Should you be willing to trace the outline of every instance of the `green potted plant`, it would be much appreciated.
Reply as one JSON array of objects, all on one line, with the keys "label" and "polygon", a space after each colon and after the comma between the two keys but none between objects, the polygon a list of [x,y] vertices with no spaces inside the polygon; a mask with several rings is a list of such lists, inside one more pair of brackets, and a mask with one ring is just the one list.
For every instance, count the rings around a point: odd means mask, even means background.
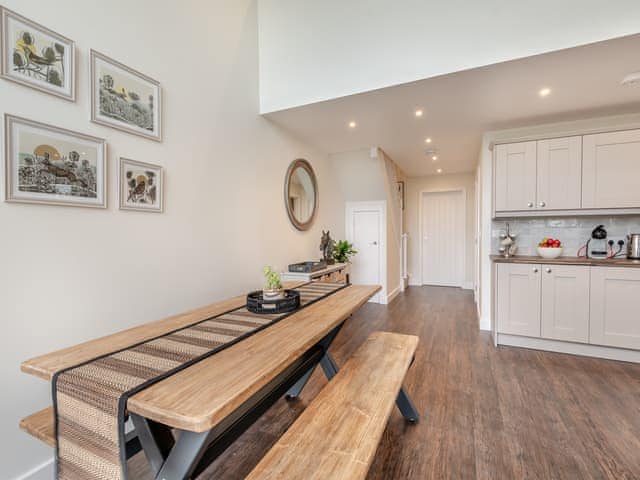
[{"label": "green potted plant", "polygon": [[341,263],[350,263],[350,258],[354,255],[358,253],[353,247],[353,244],[345,240],[341,240],[336,243],[334,247],[333,256],[336,262]]},{"label": "green potted plant", "polygon": [[264,266],[263,271],[265,278],[265,284],[263,290],[263,298],[266,300],[272,300],[279,299],[284,297],[284,290],[282,284],[280,275],[269,266]]}]

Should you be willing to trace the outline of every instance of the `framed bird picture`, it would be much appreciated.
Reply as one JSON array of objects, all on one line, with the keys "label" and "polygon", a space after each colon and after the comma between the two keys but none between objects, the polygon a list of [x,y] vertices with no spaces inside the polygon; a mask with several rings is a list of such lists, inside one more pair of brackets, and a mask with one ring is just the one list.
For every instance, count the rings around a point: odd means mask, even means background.
[{"label": "framed bird picture", "polygon": [[73,41],[4,7],[0,7],[0,56],[1,60],[0,75],[4,78],[62,98],[71,101],[75,101],[75,45]]},{"label": "framed bird picture", "polygon": [[156,165],[124,158],[120,158],[119,187],[119,208],[123,210],[132,210],[161,213],[164,208],[164,176],[163,167]]},{"label": "framed bird picture", "polygon": [[5,201],[13,202],[106,208],[106,140],[12,115],[5,114]]},{"label": "framed bird picture", "polygon": [[114,128],[157,141],[162,141],[162,91],[159,82],[137,71],[98,52],[91,50],[90,54],[91,70],[91,120],[96,123]]}]

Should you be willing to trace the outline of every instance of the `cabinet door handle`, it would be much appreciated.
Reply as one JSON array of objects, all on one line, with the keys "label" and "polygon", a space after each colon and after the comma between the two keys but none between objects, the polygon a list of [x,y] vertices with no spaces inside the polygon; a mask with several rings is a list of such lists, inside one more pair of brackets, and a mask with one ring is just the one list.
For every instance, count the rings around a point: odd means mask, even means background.
[{"label": "cabinet door handle", "polygon": [[532,208],[534,206],[533,202],[530,202],[526,205],[530,208]]},{"label": "cabinet door handle", "polygon": [[534,273],[538,273],[538,271],[539,271],[537,267],[534,267],[533,270]]},{"label": "cabinet door handle", "polygon": [[552,269],[550,268],[546,268],[546,273],[552,273]]},{"label": "cabinet door handle", "polygon": [[543,208],[546,206],[546,203],[542,201],[542,202],[539,203],[539,205],[542,209]]}]

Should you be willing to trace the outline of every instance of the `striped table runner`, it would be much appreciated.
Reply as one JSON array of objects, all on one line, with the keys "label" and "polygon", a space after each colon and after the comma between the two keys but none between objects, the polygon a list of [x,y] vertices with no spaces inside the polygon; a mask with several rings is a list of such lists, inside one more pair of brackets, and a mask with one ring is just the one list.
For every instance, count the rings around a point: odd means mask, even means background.
[{"label": "striped table runner", "polygon": [[[127,475],[124,430],[127,400],[129,396],[281,320],[291,314],[253,314],[243,307],[224,314],[201,321],[192,325],[65,370],[56,374],[52,381],[54,407],[56,415],[56,466],[57,478],[64,480],[113,480],[126,479]],[[295,288],[301,294],[301,309],[347,286],[340,284],[314,282]]]}]

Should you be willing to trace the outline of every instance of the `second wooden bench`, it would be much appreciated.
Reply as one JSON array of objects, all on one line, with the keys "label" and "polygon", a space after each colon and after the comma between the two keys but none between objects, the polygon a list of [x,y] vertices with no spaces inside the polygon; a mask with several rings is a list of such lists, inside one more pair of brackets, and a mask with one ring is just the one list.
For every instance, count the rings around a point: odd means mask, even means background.
[{"label": "second wooden bench", "polygon": [[385,332],[374,332],[346,363],[332,381],[324,388],[255,468],[247,478],[251,480],[282,479],[293,480],[328,479],[345,480],[364,479],[372,462],[417,347],[419,337]]}]

